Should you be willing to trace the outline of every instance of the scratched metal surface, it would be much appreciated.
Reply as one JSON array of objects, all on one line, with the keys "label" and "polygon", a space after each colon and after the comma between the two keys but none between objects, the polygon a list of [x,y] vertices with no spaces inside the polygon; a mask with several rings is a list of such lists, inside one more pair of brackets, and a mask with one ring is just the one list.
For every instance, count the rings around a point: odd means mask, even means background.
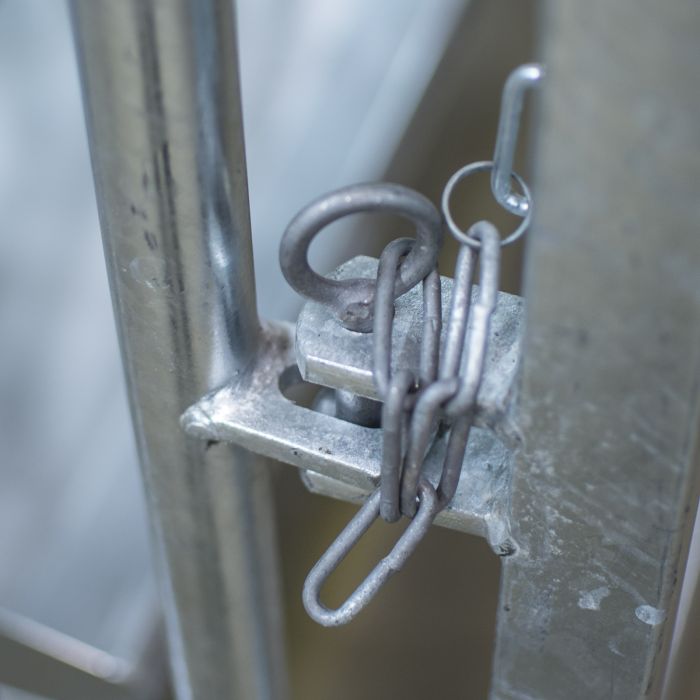
[{"label": "scratched metal surface", "polygon": [[[350,331],[338,324],[330,310],[322,304],[310,301],[303,308],[298,319],[296,333],[296,357],[302,376],[306,381],[334,388],[343,388],[373,399],[378,398],[372,378],[372,335]],[[518,296],[499,292],[496,308],[492,317],[489,338],[489,349],[485,365],[484,375],[478,395],[477,420],[479,424],[500,428],[510,400],[514,380],[517,373],[523,322],[523,299]],[[422,290],[418,285],[397,300],[392,339],[392,369],[418,367],[422,318]],[[331,276],[335,279],[372,278],[376,276],[377,260],[359,255],[340,266]],[[441,277],[443,319],[442,344],[445,335],[451,297],[452,279]],[[478,295],[478,287],[474,286],[473,295]]]},{"label": "scratched metal surface", "polygon": [[[348,500],[364,500],[378,483],[381,461],[381,432],[294,404],[283,393],[290,371],[300,359],[313,380],[345,387],[374,398],[374,389],[368,368],[372,336],[343,330],[324,308],[308,302],[297,324],[295,353],[293,328],[285,324],[269,325],[263,350],[254,375],[226,386],[201,399],[184,413],[181,423],[189,433],[207,440],[227,441],[309,471],[305,480],[312,490]],[[509,476],[509,451],[490,429],[476,429],[470,439],[456,495],[451,504],[435,519],[437,524],[485,537],[498,553],[512,550],[507,513]],[[500,293],[491,333],[496,350],[486,370],[487,391],[479,396],[482,413],[495,421],[506,412],[520,339],[521,299]],[[420,290],[416,288],[402,297],[397,305],[395,331],[403,338],[397,361],[414,365],[421,330],[420,317]],[[425,474],[437,484],[446,445],[445,436],[434,444],[426,459]],[[369,276],[375,273],[377,260],[359,256],[341,267],[339,274]],[[443,277],[444,303],[448,307],[452,281]],[[319,480],[312,472],[323,476]]]},{"label": "scratched metal surface", "polygon": [[513,476],[512,513],[518,553],[504,562],[492,700],[627,700],[659,697],[685,554],[697,504],[700,361],[700,217],[696,188],[700,178],[697,69],[700,64],[700,5],[694,0],[622,0],[618,2],[558,0],[548,2],[544,58],[551,69],[541,107],[539,166],[536,180],[537,222],[530,239],[526,269],[527,324],[520,400],[516,417],[524,438]]}]

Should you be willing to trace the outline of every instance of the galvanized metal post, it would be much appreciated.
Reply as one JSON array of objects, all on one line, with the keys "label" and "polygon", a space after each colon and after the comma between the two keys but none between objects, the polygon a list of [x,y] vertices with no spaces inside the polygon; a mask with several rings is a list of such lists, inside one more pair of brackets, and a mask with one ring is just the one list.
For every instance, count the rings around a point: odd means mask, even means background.
[{"label": "galvanized metal post", "polygon": [[254,364],[260,331],[256,308],[234,19],[231,0],[73,0],[72,6],[104,243],[135,427],[158,551],[162,555],[167,624],[178,700],[285,698],[286,682],[273,520],[267,472],[257,457],[238,449],[187,438],[179,427],[180,413],[199,397]]},{"label": "galvanized metal post", "polygon": [[504,561],[492,700],[633,700],[659,697],[698,496],[700,458],[700,212],[696,188],[700,178],[700,93],[696,79],[700,58],[700,5],[694,0],[631,0],[605,1],[552,0],[545,5],[544,57],[549,71],[541,106],[539,156],[535,189],[537,208],[526,261],[527,325],[517,420],[523,435],[512,483],[512,524],[518,552]]}]

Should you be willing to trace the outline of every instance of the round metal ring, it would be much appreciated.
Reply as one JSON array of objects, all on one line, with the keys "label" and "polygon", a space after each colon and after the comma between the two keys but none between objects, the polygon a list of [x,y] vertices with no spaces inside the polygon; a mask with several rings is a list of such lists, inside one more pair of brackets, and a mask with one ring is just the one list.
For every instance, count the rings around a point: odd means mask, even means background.
[{"label": "round metal ring", "polygon": [[[480,242],[470,236],[456,225],[451,213],[449,203],[454,187],[462,180],[475,173],[492,170],[494,166],[493,161],[479,161],[467,165],[454,173],[445,186],[442,197],[442,209],[444,217],[450,232],[457,241],[476,249],[480,248]],[[519,239],[528,228],[531,222],[533,206],[531,193],[527,185],[521,176],[513,171],[512,176],[521,188],[525,199],[529,205],[526,213],[518,227],[501,242],[501,246],[509,245]]]},{"label": "round metal ring", "polygon": [[280,244],[280,265],[287,282],[302,295],[331,307],[346,328],[368,333],[372,326],[372,307],[376,281],[368,279],[335,280],[321,276],[309,266],[308,251],[312,241],[321,230],[336,220],[351,214],[367,212],[386,212],[401,216],[414,224],[416,233],[415,243],[400,265],[396,278],[395,297],[400,296],[422,280],[435,266],[443,234],[440,214],[435,206],[424,196],[406,187],[390,183],[368,183],[341,188],[314,201],[297,214],[287,227]]}]

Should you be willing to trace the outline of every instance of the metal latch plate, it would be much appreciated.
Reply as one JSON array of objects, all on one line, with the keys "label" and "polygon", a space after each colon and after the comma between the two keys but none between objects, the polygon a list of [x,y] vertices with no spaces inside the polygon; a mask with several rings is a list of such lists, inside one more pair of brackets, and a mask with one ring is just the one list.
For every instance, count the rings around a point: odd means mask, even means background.
[{"label": "metal latch plate", "polygon": [[[187,432],[206,440],[226,441],[306,470],[305,481],[312,490],[354,501],[363,500],[378,484],[381,461],[381,430],[359,426],[293,403],[281,390],[299,361],[305,380],[335,388],[348,389],[369,398],[376,398],[371,375],[371,335],[344,330],[320,305],[309,302],[299,317],[294,350],[294,329],[288,324],[270,324],[264,328],[263,351],[254,370],[243,382],[233,382],[201,399],[184,413],[182,423]],[[511,452],[491,429],[475,428],[470,439],[456,495],[450,505],[436,517],[436,524],[486,537],[499,553],[508,553],[510,546],[507,507]],[[502,428],[516,370],[520,338],[522,301],[513,295],[500,294],[491,329],[492,345],[479,398],[479,423]],[[420,289],[412,290],[397,301],[395,328],[396,365],[415,365],[420,335]],[[365,257],[352,259],[336,271],[337,276],[373,276],[378,261]],[[445,449],[445,439],[437,439],[426,459],[425,475],[436,483]],[[442,278],[443,300],[446,315],[453,280]]]}]

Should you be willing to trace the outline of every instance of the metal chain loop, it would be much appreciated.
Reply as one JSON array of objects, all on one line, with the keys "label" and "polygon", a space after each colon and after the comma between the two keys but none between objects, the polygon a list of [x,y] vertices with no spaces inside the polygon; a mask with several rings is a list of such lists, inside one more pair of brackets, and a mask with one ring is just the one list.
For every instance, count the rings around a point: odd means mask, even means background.
[{"label": "metal chain loop", "polygon": [[392,379],[384,399],[381,422],[383,432],[382,439],[382,464],[379,490],[381,494],[380,505],[380,515],[387,522],[395,522],[400,518],[399,499],[401,474],[403,459],[403,440],[407,425],[407,415],[405,408],[410,391],[415,388],[415,379],[413,373],[407,370],[400,370]]},{"label": "metal chain loop", "polygon": [[[490,319],[495,307],[498,288],[498,271],[500,260],[500,239],[497,229],[490,223],[483,221],[472,226],[469,235],[483,245],[479,253],[481,272],[481,283],[476,303],[471,305],[471,279],[477,252],[467,246],[462,246],[458,257],[444,354],[440,369],[440,379],[432,384],[420,395],[412,416],[401,488],[401,511],[411,517],[415,512],[416,494],[421,468],[440,414],[458,421],[452,426],[438,490],[442,507],[447,505],[454,496],[471,427],[487,349]],[[461,365],[464,370],[457,374]]]},{"label": "metal chain loop", "polygon": [[[394,308],[393,291],[402,256],[407,255],[413,244],[409,239],[396,239],[385,248],[378,267],[374,319],[374,379],[384,403],[382,413],[383,449],[380,485],[311,571],[305,583],[303,597],[305,608],[312,618],[326,626],[339,625],[349,621],[368,603],[391,574],[402,567],[428,529],[435,517],[451,500],[456,490],[472,423],[487,345],[490,316],[494,310],[498,283],[499,247],[500,238],[497,229],[487,222],[479,222],[470,229],[470,235],[482,243],[481,286],[477,302],[471,306],[471,282],[476,252],[464,245],[459,255],[443,362],[437,362],[440,328],[439,278],[434,270],[424,280],[424,331],[421,348],[421,367],[418,373],[425,381],[419,382],[417,394],[415,372],[402,368],[391,375],[391,342]],[[379,515],[389,522],[397,521],[402,513],[414,519],[387,558],[383,559],[339,608],[332,610],[320,603],[319,594],[325,581]],[[453,403],[457,420],[451,428],[446,454],[437,490],[421,475],[424,459],[438,423],[438,412]],[[406,423],[410,423],[407,452],[404,458],[402,446]],[[461,365],[465,365],[464,378],[456,375]],[[429,282],[432,276],[438,284]]]},{"label": "metal chain loop", "polygon": [[[383,440],[383,454],[380,481],[381,500],[380,509],[382,518],[388,522],[394,522],[399,519],[399,485],[401,471],[404,425],[407,421],[407,413],[415,402],[416,377],[413,371],[404,369],[391,376],[392,337],[393,328],[395,287],[401,258],[409,253],[414,243],[409,239],[397,239],[386,246],[380,258],[377,273],[373,333],[373,378],[378,392],[384,403],[382,414]],[[423,280],[423,328],[420,363],[418,373],[419,386],[424,386],[436,379],[439,357],[439,347],[442,322],[441,292],[439,275],[435,267]]]},{"label": "metal chain loop", "polygon": [[325,626],[339,626],[352,620],[371,600],[391,575],[400,570],[428,531],[439,509],[438,498],[432,485],[424,480],[419,487],[420,505],[416,516],[401,536],[388,556],[383,558],[341,606],[333,610],[322,604],[319,599],[320,590],[328,578],[379,516],[380,492],[378,488],[370,497],[322,556],[307,576],[303,589],[302,600],[307,613],[316,621]]},{"label": "metal chain loop", "polygon": [[[280,254],[284,275],[296,290],[333,308],[344,326],[353,330],[373,331],[373,378],[382,402],[382,462],[379,486],[313,568],[304,584],[303,603],[311,618],[328,627],[347,623],[368,603],[391,574],[400,569],[426,533],[437,514],[450,503],[456,492],[476,409],[488,350],[491,318],[496,306],[499,281],[500,247],[518,239],[529,226],[533,210],[531,193],[523,179],[511,170],[525,91],[542,80],[543,68],[533,63],[515,70],[505,85],[494,161],[475,162],[462,168],[450,178],[443,193],[442,205],[446,226],[461,245],[456,264],[450,311],[442,355],[439,348],[442,325],[441,284],[436,265],[440,236],[436,234],[432,205],[419,194],[396,185],[363,185],[342,189],[315,202],[297,216],[285,233]],[[339,217],[362,211],[391,211],[416,223],[417,239],[394,239],[381,253],[376,280],[335,281],[320,277],[308,267],[307,254],[311,240],[321,229]],[[340,607],[332,611],[319,601],[321,586],[380,514],[387,522],[395,522],[403,514],[413,520],[393,548]],[[465,232],[457,227],[450,213],[450,197],[457,183],[471,174],[492,169],[492,190],[499,204],[523,219],[515,231],[502,240],[496,227],[482,220]],[[419,368],[392,368],[392,335],[396,299],[422,281],[423,293],[423,324]],[[437,488],[423,474],[425,459],[441,426],[449,435]],[[473,300],[472,281],[478,260],[480,271],[480,287]],[[511,190],[511,180],[516,180],[523,194]]]}]

